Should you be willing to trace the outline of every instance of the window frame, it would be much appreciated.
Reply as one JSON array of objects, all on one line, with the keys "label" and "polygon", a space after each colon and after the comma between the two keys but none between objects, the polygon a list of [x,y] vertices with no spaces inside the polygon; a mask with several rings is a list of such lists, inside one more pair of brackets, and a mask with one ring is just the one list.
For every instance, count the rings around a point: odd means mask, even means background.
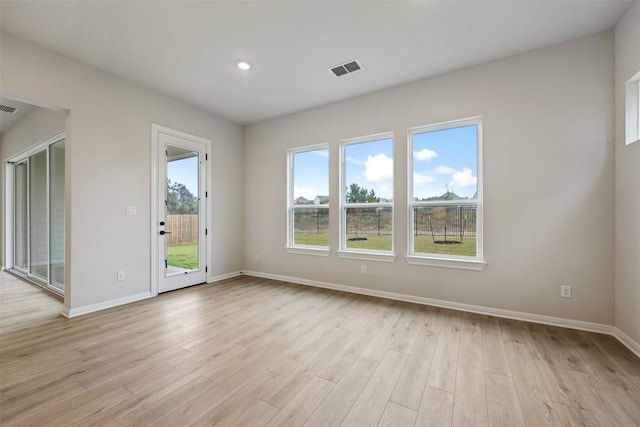
[{"label": "window frame", "polygon": [[[339,202],[340,217],[339,228],[339,240],[340,244],[338,254],[340,258],[364,260],[369,261],[394,262],[396,258],[395,251],[395,236],[394,217],[395,191],[391,202],[363,203],[346,203],[347,184],[346,179],[346,147],[350,145],[372,142],[387,139],[391,139],[394,164],[394,171],[393,175],[394,183],[391,187],[395,189],[395,175],[396,171],[395,162],[395,136],[393,131],[388,131],[359,137],[344,139],[340,141]],[[392,214],[391,250],[356,249],[347,247],[346,242],[347,221],[346,214],[348,208],[391,208]]]},{"label": "window frame", "polygon": [[[294,216],[295,210],[326,209],[329,216],[330,200],[331,202],[330,193],[330,158],[331,153],[330,144],[326,143],[322,143],[308,146],[292,148],[287,151],[287,240],[285,248],[286,252],[296,254],[309,255],[328,256],[330,252],[330,240],[326,246],[302,245],[294,243],[295,230],[294,229],[295,225]],[[329,203],[320,205],[294,205],[294,189],[295,185],[294,178],[294,158],[296,154],[322,150],[326,149],[328,154],[327,167],[328,191]],[[329,224],[329,236],[331,233],[331,229]]]},{"label": "window frame", "polygon": [[625,145],[629,145],[636,142],[640,141],[640,71],[626,81],[625,88]]},{"label": "window frame", "polygon": [[[484,261],[483,246],[483,171],[482,164],[483,128],[483,121],[481,116],[465,118],[408,128],[407,137],[407,184],[408,203],[407,208],[407,254],[405,258],[408,264],[417,265],[454,268],[480,271],[488,264]],[[414,146],[413,141],[414,135],[468,126],[477,125],[476,165],[477,175],[477,199],[472,200],[432,201],[415,201],[413,180],[414,168]],[[476,206],[476,257],[467,256],[414,252],[414,221],[415,215],[414,208],[421,206],[444,206],[442,205],[463,206]]]}]

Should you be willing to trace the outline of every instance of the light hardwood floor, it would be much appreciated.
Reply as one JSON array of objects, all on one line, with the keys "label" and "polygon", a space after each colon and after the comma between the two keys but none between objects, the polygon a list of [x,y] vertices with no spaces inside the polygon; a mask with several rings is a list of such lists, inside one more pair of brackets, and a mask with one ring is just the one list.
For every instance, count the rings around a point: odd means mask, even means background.
[{"label": "light hardwood floor", "polygon": [[60,316],[61,303],[37,289],[5,273],[0,273],[0,392],[0,424],[31,426],[161,425],[166,426],[445,426],[541,426],[548,425],[627,426],[640,425],[640,360],[612,337],[577,331],[247,277],[176,291],[156,298],[70,320]]}]

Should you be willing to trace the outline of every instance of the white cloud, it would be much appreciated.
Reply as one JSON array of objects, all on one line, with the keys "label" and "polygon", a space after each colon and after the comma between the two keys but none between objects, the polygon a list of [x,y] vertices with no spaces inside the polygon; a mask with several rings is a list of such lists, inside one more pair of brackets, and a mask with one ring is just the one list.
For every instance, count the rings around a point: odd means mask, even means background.
[{"label": "white cloud", "polygon": [[419,151],[414,151],[413,155],[417,160],[422,161],[427,161],[439,156],[438,155],[437,152],[425,148]]},{"label": "white cloud", "polygon": [[421,174],[417,173],[414,172],[413,176],[413,180],[414,184],[420,184],[429,183],[434,181],[434,178],[428,175]]},{"label": "white cloud", "polygon": [[294,186],[294,199],[298,198],[299,197],[303,197],[308,200],[312,200],[318,195],[317,191],[310,187],[300,187]]},{"label": "white cloud", "polygon": [[450,183],[456,188],[464,187],[473,186],[477,184],[477,177],[473,177],[471,169],[465,168],[461,171],[455,172],[453,175],[453,179]]},{"label": "white cloud", "polygon": [[393,159],[383,154],[376,154],[378,155],[368,157],[365,163],[365,176],[368,181],[376,183],[389,183],[393,181]]},{"label": "white cloud", "polygon": [[454,169],[446,166],[442,166],[442,165],[435,168],[434,171],[437,174],[452,174],[457,172],[458,171]]},{"label": "white cloud", "polygon": [[368,156],[365,162],[365,178],[371,183],[379,197],[388,198],[392,197],[393,191],[393,159],[383,154],[378,154],[374,156]]}]

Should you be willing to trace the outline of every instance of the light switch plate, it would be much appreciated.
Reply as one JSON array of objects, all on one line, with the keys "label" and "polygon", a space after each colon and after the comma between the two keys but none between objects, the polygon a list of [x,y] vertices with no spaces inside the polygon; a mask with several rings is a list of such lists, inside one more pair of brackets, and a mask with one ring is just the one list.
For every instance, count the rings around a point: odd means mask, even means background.
[{"label": "light switch plate", "polygon": [[129,216],[133,216],[137,215],[137,210],[136,206],[126,206],[126,215]]}]

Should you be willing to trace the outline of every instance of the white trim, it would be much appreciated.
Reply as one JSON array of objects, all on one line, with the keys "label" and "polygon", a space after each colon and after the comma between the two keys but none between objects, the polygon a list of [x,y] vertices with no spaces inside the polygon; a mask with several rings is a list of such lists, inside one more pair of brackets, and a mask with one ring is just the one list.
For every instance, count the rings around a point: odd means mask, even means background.
[{"label": "white trim", "polygon": [[353,137],[340,140],[341,145],[347,145],[361,143],[372,142],[384,139],[394,139],[394,133],[395,132],[391,131],[384,132],[357,137]]},{"label": "white trim", "polygon": [[4,214],[4,224],[5,228],[4,232],[4,259],[2,260],[6,266],[13,266],[15,261],[14,256],[15,252],[14,247],[14,234],[15,212],[15,187],[14,164],[7,162],[3,162],[5,170],[5,185],[4,194],[5,196],[3,200],[4,204],[3,210]]},{"label": "white trim", "polygon": [[626,346],[637,354],[640,346],[618,329],[612,325],[549,316],[467,304],[429,298],[378,290],[330,283],[262,272],[245,270],[241,272],[244,275],[275,280],[309,286],[348,292],[358,294],[426,305],[504,318],[548,325],[611,335],[617,338]]},{"label": "white trim", "polygon": [[330,251],[328,247],[296,246],[289,246],[285,247],[285,251],[290,254],[309,255],[322,256],[326,257],[330,255]]},{"label": "white trim", "polygon": [[153,296],[150,292],[146,292],[138,294],[102,302],[81,307],[69,309],[65,307],[61,314],[65,317],[71,318],[95,312],[100,311],[130,303],[150,298]]},{"label": "white trim", "polygon": [[[51,203],[51,189],[50,182],[51,176],[50,147],[54,144],[67,139],[66,130],[56,132],[52,137],[43,139],[9,158],[3,162],[5,170],[5,195],[4,200],[5,224],[4,247],[5,245],[4,261],[7,268],[16,270],[30,280],[41,282],[43,288],[52,292],[57,295],[64,295],[68,285],[63,284],[63,290],[52,284],[51,269],[51,241],[50,217]],[[27,164],[27,195],[30,195],[30,179],[31,157],[41,153],[45,153],[45,198],[45,221],[47,225],[46,241],[47,253],[46,262],[40,265],[47,265],[47,276],[45,280],[28,270],[23,272],[19,267],[15,266],[15,174],[15,165]],[[28,245],[31,246],[31,206],[30,197],[27,197],[27,210],[28,214],[27,227],[27,237]],[[65,256],[67,255],[68,229],[66,219],[69,215],[67,204],[65,200]],[[67,175],[68,164],[65,144],[65,193],[69,181]],[[31,251],[27,250],[28,258],[27,263],[29,267],[33,266],[31,259]]]},{"label": "white trim", "polygon": [[42,140],[38,142],[24,150],[6,160],[8,162],[16,163],[21,161],[27,158],[44,150],[50,145],[54,144],[62,139],[66,139],[66,130],[58,132],[52,136],[48,138]]},{"label": "white trim", "polygon": [[326,143],[321,143],[307,146],[297,147],[289,149],[288,150],[289,154],[294,154],[314,151],[318,151],[326,149],[329,150],[329,143],[325,142]]},{"label": "white trim", "polygon": [[[352,256],[346,255],[340,255],[349,252],[346,236],[347,232],[347,224],[346,213],[348,208],[391,208],[392,214],[392,229],[391,234],[392,242],[392,246],[390,250],[385,252],[393,257],[393,261],[386,261],[391,262],[395,261],[395,200],[395,191],[392,195],[392,202],[362,203],[355,203],[351,204],[346,202],[346,189],[348,184],[346,182],[346,160],[347,162],[346,147],[349,145],[374,142],[382,140],[390,139],[393,159],[393,182],[392,189],[395,184],[395,150],[396,146],[395,139],[395,133],[391,131],[358,137],[344,139],[340,140],[339,161],[339,247],[338,255],[342,258],[353,258]],[[366,258],[354,258],[357,259],[368,259]],[[376,254],[374,257],[380,258]]]},{"label": "white trim", "polygon": [[152,297],[158,295],[158,261],[157,256],[159,239],[157,234],[158,230],[158,170],[159,142],[159,136],[160,130],[164,127],[151,123],[151,162],[150,166],[151,174],[151,188],[150,233],[150,259],[151,257],[150,286],[149,291]]},{"label": "white trim", "polygon": [[625,87],[625,109],[624,113],[625,121],[625,145],[631,144],[640,140],[640,71],[626,82]]},{"label": "white trim", "polygon": [[[211,140],[195,135],[157,124],[151,122],[151,188],[150,231],[151,239],[150,243],[151,263],[151,278],[149,291],[152,296],[157,296],[159,292],[160,282],[159,268],[160,264],[158,255],[159,251],[158,225],[159,219],[158,213],[159,201],[158,192],[160,152],[159,148],[160,142],[160,133],[164,134],[204,145],[204,152],[207,158],[202,160],[206,167],[204,190],[208,193],[208,197],[204,199],[204,215],[205,227],[209,232],[204,238],[204,243],[201,247],[205,252],[202,258],[204,265],[200,266],[200,270],[204,270],[204,267],[211,268],[208,257],[212,252],[212,235],[214,231],[212,227],[212,211],[211,207],[213,198],[210,182],[212,177],[213,145]],[[205,272],[205,281],[209,278]]]},{"label": "white trim", "polygon": [[286,211],[287,218],[286,245],[290,248],[296,247],[294,240],[294,217],[296,209],[330,209],[330,204],[316,205],[294,205],[294,188],[295,184],[294,179],[294,155],[302,153],[327,150],[327,196],[330,202],[330,158],[331,152],[329,143],[322,143],[313,145],[288,149],[287,154],[287,194]]},{"label": "white trim", "polygon": [[448,200],[426,201],[413,201],[411,206],[462,206],[476,206],[478,203],[476,199],[463,199],[461,200]]},{"label": "white trim", "polygon": [[[149,292],[142,293],[125,297],[94,304],[82,307],[70,309],[65,307],[61,314],[63,317],[71,318],[91,313],[116,307],[151,298],[156,296]],[[207,283],[214,283],[231,278],[238,277],[243,273],[239,271],[219,275],[207,277]]]},{"label": "white trim", "polygon": [[486,267],[487,262],[474,259],[454,258],[450,258],[430,256],[405,256],[406,262],[411,265],[430,266],[437,267],[461,269],[478,271],[482,271]]},{"label": "white trim", "polygon": [[337,252],[339,258],[348,259],[353,259],[357,260],[385,262],[391,263],[395,262],[396,258],[396,254],[389,252],[390,253],[382,252],[362,252],[346,250],[341,250]]},{"label": "white trim", "polygon": [[617,327],[613,327],[612,335],[617,339],[637,356],[640,358],[640,343],[635,341],[628,335]]},{"label": "white trim", "polygon": [[[483,251],[483,188],[484,184],[483,175],[483,116],[475,116],[466,118],[409,128],[407,132],[407,181],[408,185],[407,230],[407,260],[409,264],[459,268],[477,270],[482,270],[486,264]],[[414,148],[413,139],[416,134],[438,131],[476,125],[476,136],[477,140],[476,147],[477,198],[472,200],[442,201],[414,201],[413,181],[414,169]],[[421,260],[427,258],[440,258],[435,254],[422,254],[414,251],[414,206],[441,206],[444,205],[453,205],[476,206],[476,256],[472,259],[483,266],[479,268],[469,268],[468,257],[451,255],[445,258],[452,262],[442,262],[438,261],[430,262]],[[455,258],[462,262],[455,263]]]},{"label": "white trim", "polygon": [[232,272],[214,276],[212,275],[207,276],[207,283],[213,283],[241,276],[243,274],[239,271],[234,271],[236,272]]}]

